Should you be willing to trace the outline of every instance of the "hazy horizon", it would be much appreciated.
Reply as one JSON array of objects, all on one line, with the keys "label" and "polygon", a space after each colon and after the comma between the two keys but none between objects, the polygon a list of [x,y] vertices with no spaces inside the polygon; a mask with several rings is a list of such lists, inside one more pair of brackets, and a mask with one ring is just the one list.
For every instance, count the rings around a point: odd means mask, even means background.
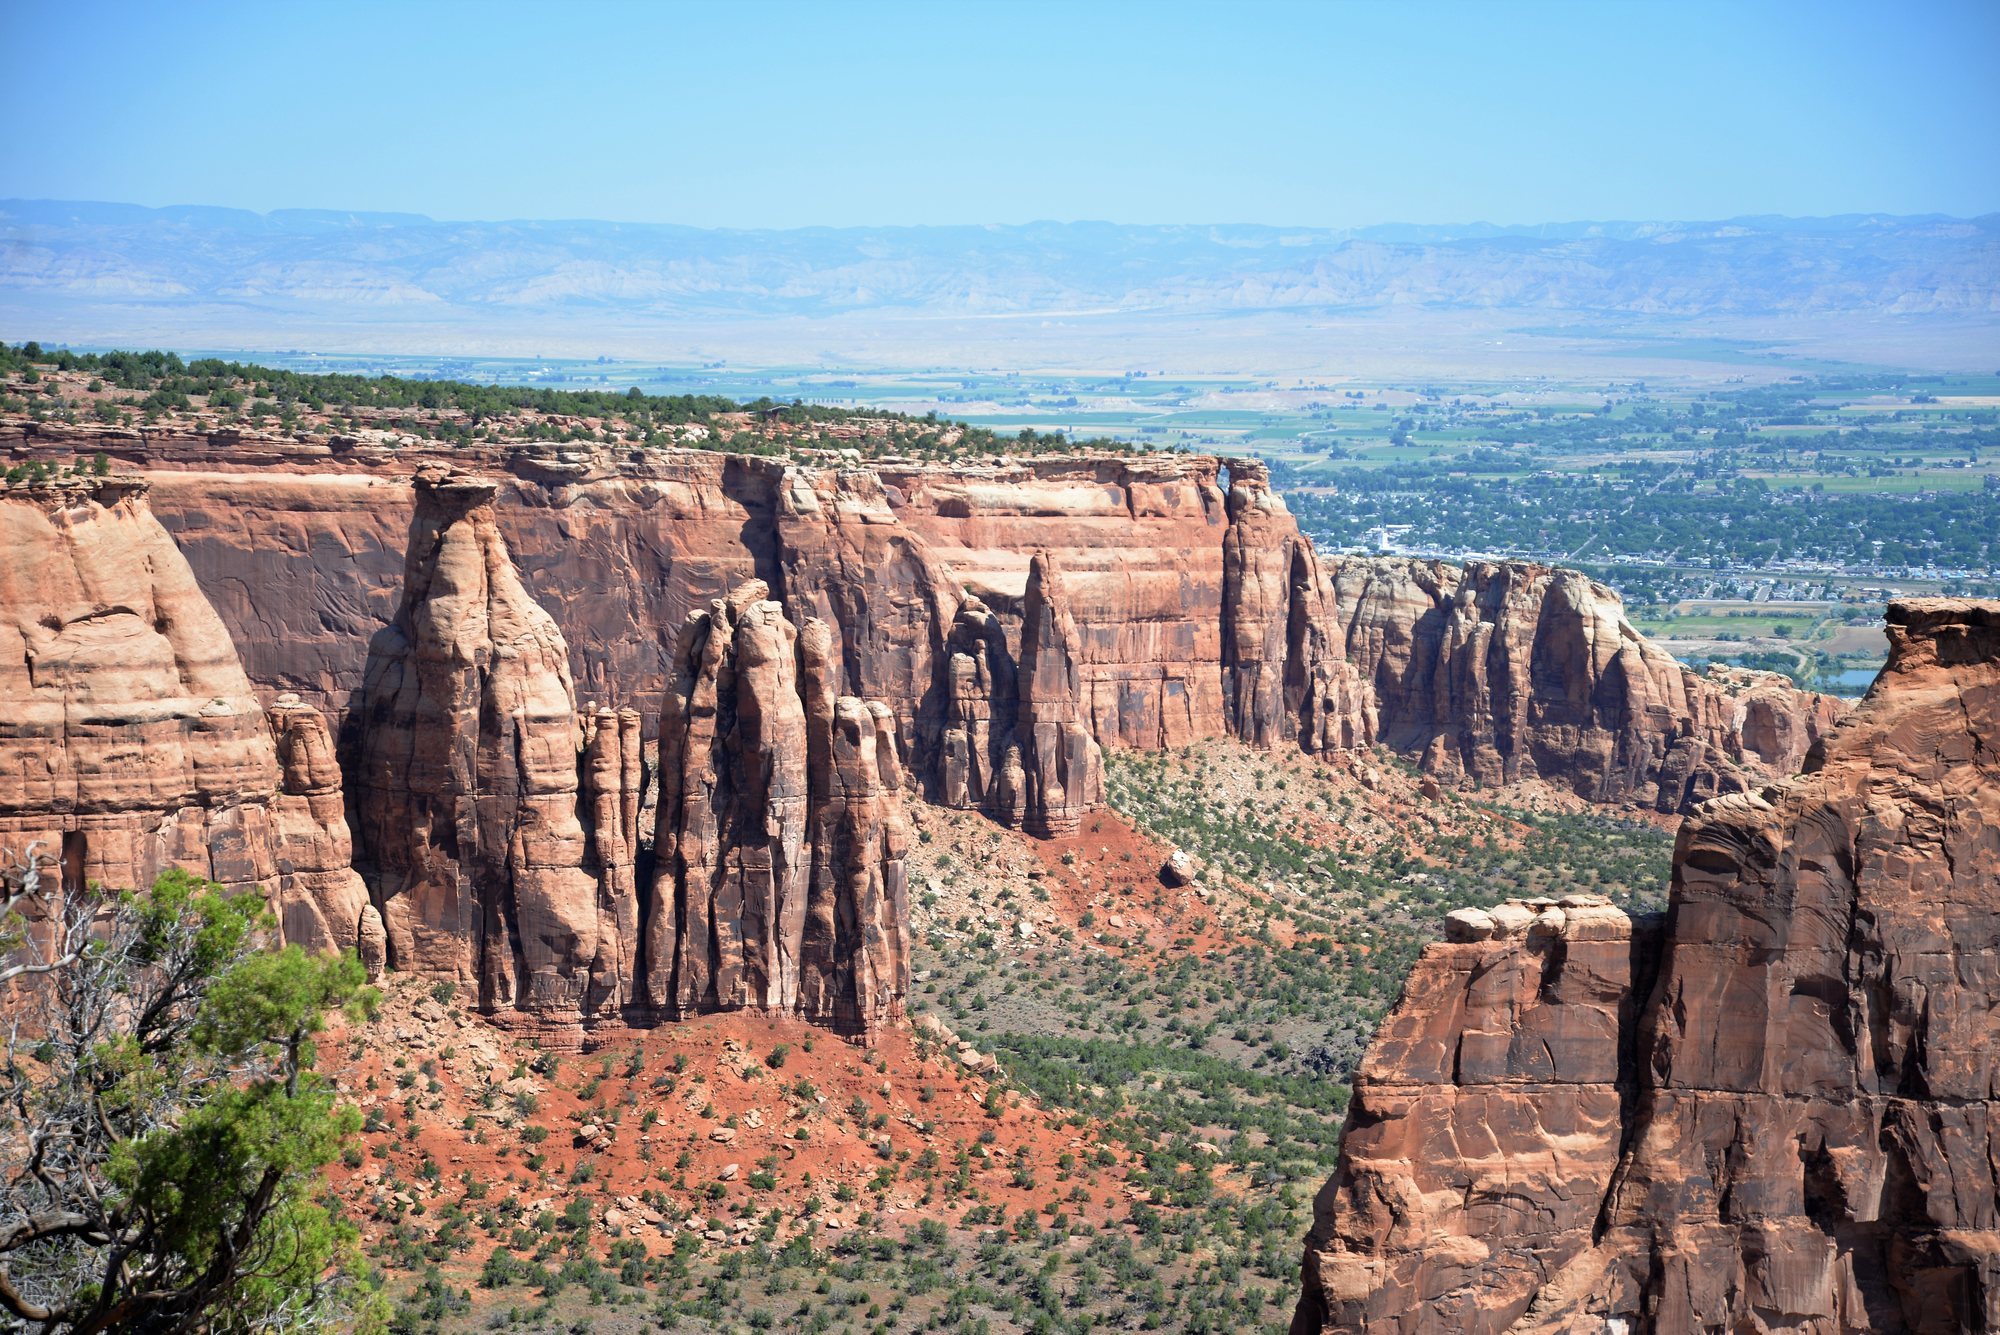
[{"label": "hazy horizon", "polygon": [[1487,366],[1533,374],[1607,338],[1733,339],[1810,360],[1989,369],[2000,352],[2000,91],[1987,66],[2000,44],[2000,5],[1940,0],[1890,10],[1862,4],[1196,4],[598,4],[554,12],[525,2],[260,6],[233,0],[94,8],[0,0],[0,112],[23,127],[0,166],[0,323],[16,337],[179,346],[912,364],[1213,368],[1309,373],[1326,364]]},{"label": "hazy horizon", "polygon": [[1935,211],[1901,212],[1889,209],[1862,209],[1834,214],[1747,213],[1719,216],[1546,217],[1503,223],[1487,218],[1383,218],[1343,225],[1221,217],[1182,220],[1039,217],[1008,221],[971,217],[907,223],[801,223],[778,225],[691,224],[667,218],[613,218],[555,214],[500,217],[447,216],[410,210],[291,205],[253,208],[189,199],[153,204],[124,199],[21,196],[0,197],[0,210],[15,205],[44,205],[135,210],[156,213],[191,212],[246,215],[264,220],[290,215],[405,220],[444,224],[497,225],[581,225],[746,233],[822,231],[877,232],[928,230],[1022,230],[1038,228],[1236,229],[1349,236],[1405,229],[1461,236],[1546,233],[1554,229],[1624,229],[1771,224],[1883,222],[1975,222],[2000,217],[2000,207],[1972,214]]}]

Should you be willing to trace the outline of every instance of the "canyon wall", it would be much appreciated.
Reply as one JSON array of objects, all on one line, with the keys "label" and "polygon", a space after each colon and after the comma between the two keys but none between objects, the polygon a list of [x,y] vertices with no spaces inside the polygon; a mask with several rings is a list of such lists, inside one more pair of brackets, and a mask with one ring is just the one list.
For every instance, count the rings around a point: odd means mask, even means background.
[{"label": "canyon wall", "polygon": [[818,1022],[865,1034],[899,1014],[908,985],[906,843],[894,718],[886,705],[839,693],[840,656],[827,622],[810,618],[796,628],[762,581],[750,581],[687,620],[678,639],[660,724],[660,787],[654,845],[656,873],[646,929],[645,997],[656,1010],[681,1015],[726,1008],[801,1013]]},{"label": "canyon wall", "polygon": [[145,887],[168,868],[184,868],[239,891],[260,884],[271,892],[282,935],[314,949],[378,941],[379,921],[350,865],[340,781],[323,718],[293,701],[266,720],[225,628],[171,537],[150,512],[143,480],[80,478],[0,490],[0,848],[57,862],[66,893],[95,882],[112,889]]},{"label": "canyon wall", "polygon": [[[11,489],[13,690],[20,700],[4,819],[107,883],[140,884],[167,863],[189,863],[229,884],[270,884],[290,936],[466,983],[483,1009],[551,1025],[735,1007],[793,1011],[864,1035],[902,1004],[905,920],[899,791],[907,769],[927,796],[1044,836],[1073,833],[1103,800],[1102,746],[1159,747],[1222,734],[1326,756],[1381,740],[1471,783],[1543,778],[1594,798],[1677,809],[1792,767],[1829,718],[1822,703],[1758,677],[1697,678],[1631,632],[1613,595],[1580,576],[1530,567],[1321,559],[1252,463],[1189,456],[1084,456],[972,467],[813,467],[691,451],[483,447],[451,452],[237,439],[153,440],[106,431],[94,443],[141,454],[179,545],[129,485],[81,506],[60,489]],[[266,718],[250,681],[279,697]],[[647,793],[648,738],[660,760]]]},{"label": "canyon wall", "polygon": [[1838,707],[1756,674],[1691,674],[1631,630],[1614,595],[1581,576],[1520,563],[1444,563],[1317,556],[1255,462],[1180,455],[1086,455],[950,465],[903,462],[815,466],[697,451],[546,445],[388,448],[218,434],[192,437],[23,423],[0,428],[0,449],[25,458],[102,451],[147,471],[156,506],[236,640],[260,689],[294,691],[347,729],[368,664],[367,640],[398,613],[415,471],[446,462],[493,485],[492,516],[529,596],[549,612],[567,647],[570,678],[586,701],[640,711],[649,741],[681,622],[748,579],[763,579],[795,626],[815,618],[829,625],[839,690],[889,706],[903,758],[934,800],[982,808],[1013,825],[1030,819],[1009,748],[1030,561],[1042,552],[1059,568],[1071,619],[1079,719],[1100,745],[1155,749],[1221,735],[1328,754],[1382,740],[1442,776],[1484,785],[1537,777],[1596,799],[1675,810],[1791,772]]},{"label": "canyon wall", "polygon": [[359,708],[360,749],[355,786],[362,847],[360,863],[381,907],[393,966],[451,977],[475,987],[479,1006],[570,1016],[617,1009],[632,990],[619,928],[637,919],[632,866],[607,865],[583,828],[583,778],[623,777],[624,766],[580,768],[581,729],[566,644],[552,617],[526,592],[495,521],[493,485],[436,469],[417,475],[403,599],[393,621],[372,638]]},{"label": "canyon wall", "polygon": [[355,710],[360,864],[382,909],[390,964],[472,984],[480,1009],[554,1026],[737,1009],[794,1014],[865,1036],[899,1012],[907,986],[901,780],[894,715],[838,689],[849,668],[826,622],[808,618],[801,634],[761,580],[748,581],[683,622],[658,710],[659,764],[651,858],[639,835],[645,801],[641,710],[578,706],[568,647],[555,619],[528,592],[497,521],[495,484],[437,467],[417,473],[402,602],[392,623],[375,636]]},{"label": "canyon wall", "polygon": [[1957,1332],[2000,1328],[2000,886],[2000,605],[1938,599],[1890,606],[1891,659],[1860,708],[1819,742],[1798,778],[1713,800],[1681,827],[1668,915],[1620,944],[1610,911],[1593,907],[1589,954],[1579,954],[1569,903],[1453,914],[1446,941],[1428,948],[1363,1066],[1337,1172],[1318,1199],[1294,1330],[1632,1331]]},{"label": "canyon wall", "polygon": [[1698,675],[1632,629],[1616,594],[1581,573],[1522,563],[1337,558],[1329,562],[1347,662],[1364,683],[1366,730],[1386,745],[1417,757],[1428,772],[1492,785],[1539,777],[1594,801],[1632,801],[1666,812],[1684,811],[1717,793],[1748,790],[1769,778],[1792,774],[1843,709],[1836,700],[1798,691],[1775,676],[1731,670]]}]

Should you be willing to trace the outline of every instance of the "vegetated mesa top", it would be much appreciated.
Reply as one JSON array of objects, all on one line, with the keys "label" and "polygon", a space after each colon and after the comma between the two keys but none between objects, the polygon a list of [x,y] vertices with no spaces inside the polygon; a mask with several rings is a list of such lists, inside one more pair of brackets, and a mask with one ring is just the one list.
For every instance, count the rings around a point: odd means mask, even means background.
[{"label": "vegetated mesa top", "polygon": [[145,430],[231,428],[298,438],[394,445],[421,444],[585,443],[650,449],[689,448],[778,457],[810,449],[853,450],[868,458],[898,457],[940,460],[1095,450],[1141,452],[1147,447],[1106,438],[1082,440],[1026,428],[1012,435],[939,417],[759,399],[744,403],[714,395],[648,395],[639,390],[569,390],[335,373],[305,373],[210,358],[189,361],[169,351],[80,353],[28,343],[0,346],[0,418]]}]

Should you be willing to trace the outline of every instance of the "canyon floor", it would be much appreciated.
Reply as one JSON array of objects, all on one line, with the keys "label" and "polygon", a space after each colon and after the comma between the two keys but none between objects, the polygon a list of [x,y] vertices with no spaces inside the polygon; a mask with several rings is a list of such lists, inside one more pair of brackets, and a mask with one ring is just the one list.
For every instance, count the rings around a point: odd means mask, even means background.
[{"label": "canyon floor", "polygon": [[[1289,1318],[1311,1196],[1332,1168],[1353,1063],[1446,909],[1525,895],[1593,889],[1635,908],[1663,902],[1671,822],[1621,817],[1541,787],[1454,793],[1379,750],[1333,764],[1217,740],[1162,754],[1107,756],[1109,808],[1063,839],[1032,839],[970,814],[912,803],[912,917],[917,949],[911,1024],[864,1050],[794,1020],[722,1014],[667,1028],[597,1033],[588,1052],[558,1052],[472,1016],[449,984],[390,976],[380,1019],[329,1037],[324,1058],[368,1116],[364,1142],[335,1175],[407,1331],[739,1329],[878,1331],[1281,1330]],[[1185,885],[1161,871],[1176,849],[1192,864]]]}]

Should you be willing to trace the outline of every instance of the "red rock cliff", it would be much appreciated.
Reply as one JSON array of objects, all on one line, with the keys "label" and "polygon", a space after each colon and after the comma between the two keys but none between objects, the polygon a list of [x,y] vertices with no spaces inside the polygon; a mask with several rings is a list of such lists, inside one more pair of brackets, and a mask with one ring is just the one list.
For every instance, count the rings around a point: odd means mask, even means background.
[{"label": "red rock cliff", "polygon": [[1294,1329],[1489,1335],[1510,1329],[1549,1275],[1586,1250],[1621,1148],[1625,1107],[1633,1092],[1637,999],[1649,981],[1659,935],[1658,921],[1635,923],[1601,897],[1586,895],[1457,911],[1447,921],[1446,940],[1426,949],[1356,1073],[1339,1170],[1319,1194],[1304,1266],[1305,1294]]},{"label": "red rock cliff", "polygon": [[261,884],[272,897],[283,937],[315,949],[360,948],[373,966],[380,926],[350,865],[340,779],[323,719],[295,702],[281,702],[266,721],[226,630],[172,539],[151,513],[142,480],[81,480],[0,490],[0,848],[60,860],[65,886],[145,887],[170,866],[190,870],[237,889]]},{"label": "red rock cliff", "polygon": [[[479,1006],[489,1010],[520,1009],[566,1020],[620,1006],[631,995],[630,957],[620,927],[637,922],[630,866],[605,865],[603,855],[635,852],[614,839],[591,846],[579,812],[591,804],[578,771],[581,735],[566,646],[552,619],[525,590],[497,526],[491,484],[437,471],[418,476],[403,601],[393,622],[373,639],[362,697],[357,796],[364,867],[384,916],[391,965],[454,977],[477,986]],[[617,761],[583,771],[595,778],[629,774],[621,745]],[[623,790],[606,808],[624,814]]]},{"label": "red rock cliff", "polygon": [[[1337,1174],[1320,1198],[1294,1331],[1373,1330],[1948,1332],[2000,1329],[2000,911],[2000,605],[1929,599],[1890,607],[1891,659],[1860,708],[1819,745],[1802,776],[1768,789],[1716,798],[1681,828],[1669,912],[1656,950],[1590,963],[1587,987],[1568,988],[1571,953],[1534,960],[1533,934],[1487,934],[1488,915],[1459,914],[1454,940],[1429,948],[1363,1068]],[[1467,1039],[1489,1054],[1505,1043],[1505,1105],[1468,1111]],[[1632,1036],[1631,1054],[1606,1088],[1612,1034]],[[1504,980],[1526,970],[1545,981],[1532,1005]],[[1583,1008],[1553,1027],[1532,1018],[1553,1001]],[[1532,1028],[1565,1041],[1523,1044]]]},{"label": "red rock cliff", "polygon": [[1727,673],[1713,680],[1690,671],[1630,627],[1616,594],[1577,572],[1520,563],[1474,562],[1462,567],[1424,560],[1336,558],[1329,560],[1347,660],[1366,684],[1366,727],[1386,745],[1420,758],[1428,771],[1492,786],[1525,778],[1542,778],[1596,801],[1634,801],[1668,812],[1683,811],[1705,798],[1794,773],[1810,746],[1841,712],[1837,702],[1801,693],[1765,674]]},{"label": "red rock cliff", "polygon": [[735,1008],[794,1014],[862,1033],[899,1013],[907,989],[905,843],[893,718],[885,706],[837,693],[837,655],[827,623],[811,619],[797,630],[761,581],[751,581],[689,618],[680,635],[662,717],[655,884],[646,928],[645,997],[652,1007],[675,1016]]},{"label": "red rock cliff", "polygon": [[1019,821],[1005,740],[1016,720],[994,649],[1018,664],[1029,561],[1043,551],[1060,567],[1073,624],[1079,718],[1101,745],[1155,748],[1223,734],[1326,754],[1381,739],[1440,773],[1486,784],[1539,776],[1596,799],[1676,809],[1792,771],[1835,707],[1780,686],[1719,682],[1687,673],[1629,629],[1610,594],[1579,576],[1531,565],[1318,559],[1253,460],[1222,462],[1182,455],[1086,455],[951,466],[910,462],[827,468],[688,450],[636,450],[587,445],[343,450],[271,438],[123,437],[44,425],[15,451],[63,456],[98,447],[147,467],[159,511],[240,645],[252,679],[268,690],[294,690],[341,723],[363,683],[368,639],[400,607],[412,471],[446,460],[492,483],[492,518],[527,591],[563,633],[571,678],[585,699],[650,714],[666,685],[672,640],[685,617],[750,578],[764,579],[792,622],[826,621],[840,690],[890,706],[903,756],[933,796]]}]

